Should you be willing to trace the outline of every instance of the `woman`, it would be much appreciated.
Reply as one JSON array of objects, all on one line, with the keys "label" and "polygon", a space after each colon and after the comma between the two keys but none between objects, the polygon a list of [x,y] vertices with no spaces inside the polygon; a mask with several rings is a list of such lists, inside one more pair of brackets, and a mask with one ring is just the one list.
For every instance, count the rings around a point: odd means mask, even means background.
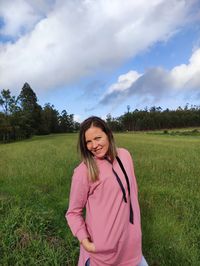
[{"label": "woman", "polygon": [[[146,266],[147,264],[142,254],[141,235],[140,212],[138,201],[138,194],[132,159],[128,151],[121,148],[116,148],[112,132],[104,121],[97,117],[93,116],[88,118],[81,124],[79,136],[79,147],[83,162],[74,170],[71,187],[69,207],[66,216],[68,223],[73,235],[77,237],[80,243],[80,252],[78,266],[104,266],[108,265],[117,266]],[[86,217],[84,218],[82,213],[84,208],[86,208]]]}]

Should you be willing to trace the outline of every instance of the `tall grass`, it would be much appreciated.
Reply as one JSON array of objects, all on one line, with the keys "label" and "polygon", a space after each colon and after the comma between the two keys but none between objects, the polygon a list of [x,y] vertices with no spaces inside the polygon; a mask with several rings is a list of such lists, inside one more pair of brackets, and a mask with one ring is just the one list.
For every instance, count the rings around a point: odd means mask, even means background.
[{"label": "tall grass", "polygon": [[[73,238],[64,218],[67,207],[72,173],[79,161],[76,151],[76,142],[77,136],[73,134],[62,134],[34,138],[30,140],[18,142],[0,146],[0,181],[1,217],[0,226],[1,238],[0,265],[67,265],[72,266],[76,265],[79,249],[77,240]],[[133,156],[138,184],[142,218],[143,240],[143,252],[150,265],[196,265],[200,265],[200,231],[199,227],[200,215],[200,137],[164,136],[141,134],[115,134],[118,146],[127,148]]]}]

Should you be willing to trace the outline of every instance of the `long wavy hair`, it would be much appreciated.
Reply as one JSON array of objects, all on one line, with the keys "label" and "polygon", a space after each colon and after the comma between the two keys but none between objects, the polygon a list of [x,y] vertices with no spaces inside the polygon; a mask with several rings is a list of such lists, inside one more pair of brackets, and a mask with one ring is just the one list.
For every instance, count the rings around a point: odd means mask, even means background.
[{"label": "long wavy hair", "polygon": [[81,155],[81,157],[88,169],[89,179],[94,182],[98,180],[99,176],[99,170],[96,163],[93,155],[87,148],[85,137],[85,133],[89,128],[94,126],[99,128],[107,135],[109,143],[109,147],[106,155],[107,155],[112,162],[113,162],[117,155],[117,151],[113,135],[111,130],[108,126],[105,121],[100,118],[95,116],[91,116],[85,120],[81,123],[80,128],[78,143],[78,149]]}]

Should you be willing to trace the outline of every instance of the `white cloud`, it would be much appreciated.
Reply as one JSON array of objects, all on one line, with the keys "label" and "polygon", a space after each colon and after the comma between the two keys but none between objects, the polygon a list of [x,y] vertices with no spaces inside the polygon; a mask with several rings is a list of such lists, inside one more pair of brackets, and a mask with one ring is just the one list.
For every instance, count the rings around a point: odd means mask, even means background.
[{"label": "white cloud", "polygon": [[144,99],[148,102],[148,98],[155,103],[158,99],[162,101],[165,97],[169,98],[176,94],[180,93],[188,95],[188,91],[195,91],[198,93],[200,86],[200,48],[193,52],[188,64],[179,65],[175,67],[169,71],[162,68],[154,68],[147,70],[144,74],[139,74],[134,71],[129,71],[128,73],[124,74],[119,77],[117,82],[111,85],[100,101],[101,104],[111,104],[116,105],[116,101],[121,101],[126,99],[134,94],[141,103]]},{"label": "white cloud", "polygon": [[[45,6],[45,1],[36,1],[14,0],[16,1],[10,0],[1,0],[0,5],[0,17],[2,17],[4,26],[0,29],[0,34],[3,35],[8,36],[15,39],[20,37],[27,32],[33,29],[35,25],[45,14],[45,12],[44,12],[47,8],[47,6]],[[47,5],[47,0],[46,3]]]},{"label": "white cloud", "polygon": [[132,70],[127,73],[123,75],[120,75],[118,79],[118,82],[110,86],[108,90],[108,93],[110,93],[114,91],[122,91],[130,87],[142,74],[140,74],[136,71],[135,71]]},{"label": "white cloud", "polygon": [[171,74],[172,77],[174,81],[174,87],[178,89],[189,88],[189,89],[193,89],[200,88],[200,49],[197,49],[192,55],[189,61],[189,65],[183,64],[172,69]]},{"label": "white cloud", "polygon": [[[25,81],[29,82],[36,92],[76,81],[82,77],[94,73],[96,70],[116,67],[122,61],[146,49],[158,41],[162,41],[168,38],[181,27],[183,26],[190,16],[191,6],[196,1],[172,0],[154,0],[150,1],[114,0],[107,1],[101,0],[96,1],[88,0],[64,1],[27,1],[23,0],[9,1],[4,0],[1,15],[4,19],[6,24],[1,33],[19,37],[14,43],[2,43],[0,46],[0,82],[1,88],[20,89]],[[12,9],[15,1],[15,11]],[[40,3],[44,3],[40,8]],[[121,85],[126,83],[121,81]],[[25,32],[22,32],[23,27]]]}]

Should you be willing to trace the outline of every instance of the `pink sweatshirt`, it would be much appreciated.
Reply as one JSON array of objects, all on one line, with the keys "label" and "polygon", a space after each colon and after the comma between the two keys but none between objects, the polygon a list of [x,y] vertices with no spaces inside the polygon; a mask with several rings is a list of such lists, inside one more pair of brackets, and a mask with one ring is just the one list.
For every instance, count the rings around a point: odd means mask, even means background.
[{"label": "pink sweatshirt", "polygon": [[[134,216],[134,225],[129,222],[130,208],[130,198],[128,192],[126,179],[116,159],[113,161],[113,168],[117,173],[121,180],[126,192],[127,204],[123,199],[122,191],[112,170],[112,165],[106,159],[95,159],[100,171],[99,180],[93,183],[88,180],[88,173],[86,165],[82,162],[74,171],[71,187],[69,207],[66,216],[70,228],[73,234],[80,241],[85,238],[89,237],[94,244],[96,249],[95,253],[89,253],[80,244],[80,252],[78,266],[85,266],[86,259],[90,258],[90,266],[136,266],[140,261],[142,257],[141,236],[140,211],[138,200],[138,194],[132,159],[128,151],[119,147],[117,151],[118,155],[122,162],[129,178],[131,199]],[[85,221],[82,212],[86,206],[86,216]]]}]

